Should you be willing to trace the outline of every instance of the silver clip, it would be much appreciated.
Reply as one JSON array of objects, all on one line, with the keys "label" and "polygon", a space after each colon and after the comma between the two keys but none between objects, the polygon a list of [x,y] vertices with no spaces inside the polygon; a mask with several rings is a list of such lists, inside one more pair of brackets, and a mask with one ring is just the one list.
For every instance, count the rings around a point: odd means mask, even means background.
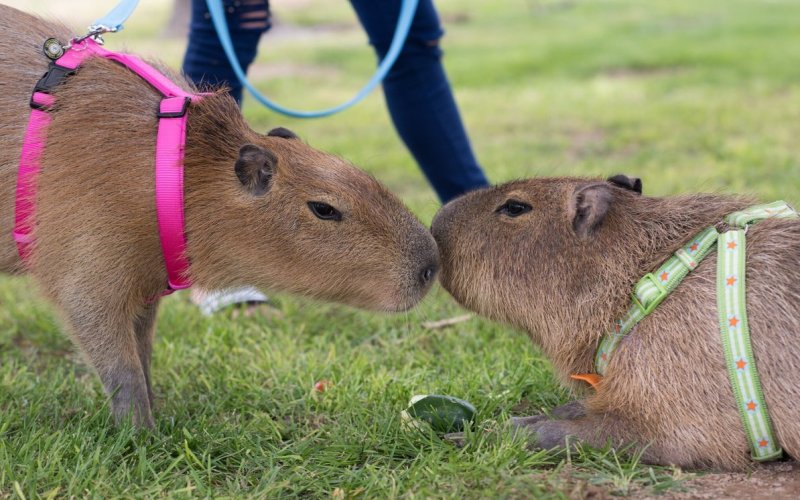
[{"label": "silver clip", "polygon": [[103,25],[93,25],[88,27],[88,31],[85,35],[72,39],[64,48],[65,50],[73,47],[90,38],[100,45],[104,45],[104,41],[101,35],[106,33],[119,31],[115,28],[113,28]]}]

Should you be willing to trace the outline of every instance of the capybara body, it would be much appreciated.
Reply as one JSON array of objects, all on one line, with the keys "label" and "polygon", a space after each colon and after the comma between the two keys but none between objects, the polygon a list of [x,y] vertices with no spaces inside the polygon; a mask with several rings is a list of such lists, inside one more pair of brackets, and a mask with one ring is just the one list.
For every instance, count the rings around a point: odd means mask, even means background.
[{"label": "capybara body", "polygon": [[[63,314],[68,329],[96,369],[112,399],[113,412],[118,419],[130,413],[137,424],[152,425],[149,367],[158,296],[165,288],[167,277],[157,229],[154,182],[157,112],[161,95],[128,69],[112,61],[92,57],[53,91],[56,101],[42,159],[34,222],[34,247],[29,263],[21,262],[12,236],[18,164],[33,86],[46,71],[49,60],[41,53],[44,40],[52,36],[64,43],[74,36],[64,27],[0,5],[0,128],[0,271],[18,273],[29,271]],[[439,265],[436,247],[431,235],[396,198],[371,177],[342,160],[309,147],[284,128],[266,135],[253,132],[245,123],[232,97],[219,91],[190,105],[185,152],[185,222],[190,275],[195,285],[208,289],[242,285],[281,290],[371,309],[399,312],[413,306],[427,291]],[[192,88],[182,76],[164,72],[188,91]]]},{"label": "capybara body", "polygon": [[[610,182],[570,178],[524,180],[468,194],[442,207],[431,226],[442,256],[442,284],[461,304],[488,317],[524,329],[549,358],[563,383],[579,391],[590,391],[585,400],[555,410],[550,418],[538,417],[518,420],[540,447],[564,446],[566,436],[594,445],[639,446],[646,461],[694,468],[743,469],[751,463],[748,443],[726,370],[716,303],[716,250],[711,253],[652,314],[643,319],[618,347],[596,392],[568,377],[572,374],[594,373],[593,360],[599,341],[630,308],[632,287],[645,274],[653,271],[703,228],[720,225],[725,215],[752,205],[751,199],[712,195],[695,195],[660,198],[645,197]],[[790,457],[800,458],[800,257],[800,221],[767,219],[749,228],[747,235],[747,309],[756,364],[779,444]]]}]

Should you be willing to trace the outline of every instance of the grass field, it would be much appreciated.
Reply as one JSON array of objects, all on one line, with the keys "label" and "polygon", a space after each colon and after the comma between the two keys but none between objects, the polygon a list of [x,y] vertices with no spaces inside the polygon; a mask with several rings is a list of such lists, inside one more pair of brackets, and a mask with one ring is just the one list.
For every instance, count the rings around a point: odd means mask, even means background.
[{"label": "grass field", "polygon": [[[438,288],[415,310],[398,316],[385,316],[273,294],[278,313],[250,318],[202,318],[182,293],[164,300],[153,361],[157,419],[156,433],[112,427],[99,381],[62,334],[53,310],[39,299],[29,280],[0,277],[0,497],[90,497],[190,496],[473,497],[580,496],[597,491],[620,494],[679,490],[687,473],[669,468],[644,466],[606,450],[586,450],[570,455],[526,451],[524,445],[497,431],[511,414],[533,414],[571,398],[554,380],[548,364],[522,333],[477,318],[445,330],[426,330],[420,323],[464,313]],[[607,175],[622,172],[643,177],[646,194],[661,195],[692,191],[748,192],[762,198],[800,202],[800,33],[797,29],[800,5],[790,0],[526,1],[442,0],[438,3],[447,29],[445,61],[478,156],[493,182],[542,175]],[[369,74],[375,62],[347,2],[273,0],[273,11],[286,26],[265,38],[254,79],[272,96],[285,103],[305,107],[329,105],[348,97]],[[245,114],[255,129],[288,126],[314,146],[341,154],[385,182],[428,224],[439,205],[393,130],[379,92],[355,109],[325,120],[301,121],[279,117],[246,100]],[[451,394],[471,401],[479,409],[479,430],[466,448],[458,450],[435,436],[402,431],[398,416],[411,395],[424,393]],[[110,46],[161,58],[174,67],[179,65],[185,41],[161,36],[167,8],[149,0],[122,33],[109,37]],[[313,391],[316,380],[334,382],[324,394]],[[55,2],[15,2],[45,11]],[[106,7],[98,7],[76,23],[85,25]]]}]

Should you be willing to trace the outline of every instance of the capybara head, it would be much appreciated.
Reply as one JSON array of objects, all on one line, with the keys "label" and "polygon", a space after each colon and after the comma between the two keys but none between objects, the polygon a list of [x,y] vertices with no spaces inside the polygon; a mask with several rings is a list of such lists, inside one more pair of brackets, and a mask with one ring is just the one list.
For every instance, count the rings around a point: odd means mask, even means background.
[{"label": "capybara head", "polygon": [[[548,320],[568,314],[579,315],[589,296],[597,293],[595,280],[604,273],[611,282],[619,277],[620,270],[613,265],[615,249],[610,245],[616,232],[636,233],[636,200],[640,198],[641,180],[616,175],[606,181],[572,178],[555,178],[523,180],[469,193],[445,205],[434,218],[432,230],[440,250],[442,262],[441,284],[463,305],[491,318],[507,322],[535,333],[547,328]],[[624,274],[638,272],[622,255],[619,266]]]},{"label": "capybara head", "polygon": [[469,193],[445,205],[433,220],[432,231],[440,249],[443,269],[441,279],[443,286],[464,306],[493,319],[509,322],[521,327],[527,327],[513,311],[532,311],[548,305],[548,298],[565,292],[560,287],[564,265],[568,265],[570,249],[576,245],[580,246],[587,235],[596,230],[596,213],[587,213],[576,206],[579,198],[588,195],[595,197],[605,196],[605,189],[587,189],[583,195],[576,196],[575,183],[565,179],[519,181]]},{"label": "capybara head", "polygon": [[[372,177],[338,157],[313,149],[285,128],[277,128],[264,135],[252,133],[200,138],[192,150],[192,142],[187,142],[187,209],[190,258],[198,264],[198,282],[254,285],[268,290],[277,289],[365,308],[388,311],[405,310],[417,303],[429,289],[438,271],[438,252],[431,234],[394,195]],[[204,121],[202,106],[198,106],[197,126],[210,130],[203,122],[226,115],[207,110]],[[203,269],[218,270],[226,275],[203,276]],[[223,130],[249,130],[225,124]],[[231,105],[232,101],[226,97],[220,106]],[[198,217],[189,217],[194,209]]]},{"label": "capybara head", "polygon": [[591,345],[629,305],[631,286],[642,276],[656,267],[689,236],[741,206],[742,200],[703,195],[668,198],[641,197],[642,185],[639,179],[619,175],[608,179],[550,178],[522,180],[469,193],[445,205],[434,218],[432,231],[438,245],[442,264],[441,283],[464,306],[488,317],[527,330],[535,342],[553,356],[557,353],[567,358],[564,364],[591,351]]}]

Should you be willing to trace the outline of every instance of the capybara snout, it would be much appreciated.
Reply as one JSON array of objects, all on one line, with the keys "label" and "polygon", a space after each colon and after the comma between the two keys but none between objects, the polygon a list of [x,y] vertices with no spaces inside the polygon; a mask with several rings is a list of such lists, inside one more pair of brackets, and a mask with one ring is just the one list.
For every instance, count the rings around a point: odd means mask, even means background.
[{"label": "capybara snout", "polygon": [[562,189],[530,190],[520,182],[471,192],[448,203],[436,214],[431,229],[440,251],[442,263],[440,282],[457,300],[467,307],[495,318],[505,318],[504,311],[514,307],[528,307],[524,302],[534,299],[525,292],[540,278],[526,271],[536,262],[542,262],[542,272],[547,273],[546,262],[541,259],[551,253],[546,237],[540,237],[558,230],[562,225],[547,217],[548,207],[563,203]]},{"label": "capybara snout", "polygon": [[[264,136],[250,137],[251,142],[240,147],[234,170],[240,182],[227,186],[208,178],[191,185],[199,199],[215,195],[214,190],[228,190],[238,206],[235,213],[207,213],[202,219],[202,235],[217,233],[221,241],[232,239],[246,244],[248,251],[236,253],[243,260],[234,273],[218,277],[230,285],[248,283],[268,289],[278,288],[321,299],[336,301],[359,307],[387,311],[402,311],[416,304],[427,292],[438,269],[438,250],[429,231],[405,208],[401,202],[373,178],[338,157],[313,149],[286,129],[278,128]],[[214,253],[213,259],[224,259],[231,246],[203,245],[201,250]]]}]

